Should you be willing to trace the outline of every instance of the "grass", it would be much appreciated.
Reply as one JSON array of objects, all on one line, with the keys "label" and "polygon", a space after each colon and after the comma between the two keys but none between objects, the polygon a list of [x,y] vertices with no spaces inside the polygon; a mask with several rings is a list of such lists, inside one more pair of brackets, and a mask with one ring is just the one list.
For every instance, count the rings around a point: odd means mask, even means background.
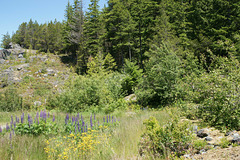
[{"label": "grass", "polygon": [[[118,118],[121,123],[112,130],[110,130],[107,134],[111,135],[106,142],[102,143],[94,152],[94,153],[90,159],[134,159],[141,158],[138,153],[138,145],[141,135],[144,131],[143,121],[151,116],[154,116],[160,121],[162,126],[169,118],[169,117],[166,111],[139,111],[138,113],[132,112],[128,112],[119,114]],[[9,133],[0,138],[0,154],[3,160],[8,159],[24,160],[27,159],[47,159],[48,154],[43,151],[46,146],[44,142],[49,137],[40,136],[36,137],[30,136],[15,136],[10,144],[9,137]],[[0,123],[2,124],[11,121],[11,115],[21,115],[21,112],[15,112],[13,113],[0,113]],[[65,123],[64,120],[66,114],[61,112],[55,113],[56,117],[56,121],[59,125]],[[87,120],[91,113],[83,113],[83,115]],[[103,117],[103,114],[97,114],[97,118]],[[36,113],[35,111],[30,113],[33,115]]]}]

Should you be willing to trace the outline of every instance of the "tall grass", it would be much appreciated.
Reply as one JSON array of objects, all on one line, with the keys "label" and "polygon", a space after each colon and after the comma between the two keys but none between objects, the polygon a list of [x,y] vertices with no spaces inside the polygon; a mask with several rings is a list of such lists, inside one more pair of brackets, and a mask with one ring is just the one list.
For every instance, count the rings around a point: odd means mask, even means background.
[{"label": "tall grass", "polygon": [[[143,159],[138,152],[138,144],[140,140],[141,136],[145,129],[143,125],[143,121],[151,116],[155,116],[162,125],[169,119],[169,117],[166,111],[141,111],[137,113],[133,112],[129,112],[118,114],[119,125],[107,131],[109,138],[101,142],[88,159],[106,160],[119,159]],[[18,135],[13,136],[11,141],[8,133],[3,136],[0,135],[0,159],[3,160],[7,159],[20,160],[32,159],[37,160],[48,159],[48,154],[44,150],[47,145],[44,141],[51,137],[41,136],[32,136],[26,135],[22,136]],[[61,126],[65,123],[64,121],[66,114],[64,113],[58,112],[53,114],[56,116],[56,122]],[[0,123],[4,122],[5,123],[8,117],[9,122],[12,114],[8,113],[4,116],[1,112],[1,115]],[[98,114],[95,118],[99,118],[103,116],[103,114]],[[83,113],[83,116],[89,116],[91,115],[88,113]],[[14,115],[20,115],[21,113],[16,112]],[[33,111],[31,114],[35,114]]]}]

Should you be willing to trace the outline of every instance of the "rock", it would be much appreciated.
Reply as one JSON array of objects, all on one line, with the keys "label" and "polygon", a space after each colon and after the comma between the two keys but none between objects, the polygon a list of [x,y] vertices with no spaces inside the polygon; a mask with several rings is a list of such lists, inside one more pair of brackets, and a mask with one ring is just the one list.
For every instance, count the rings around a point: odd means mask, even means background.
[{"label": "rock", "polygon": [[10,42],[9,45],[11,49],[15,49],[19,50],[23,48],[18,44],[17,44]]},{"label": "rock", "polygon": [[43,104],[39,101],[35,101],[34,104],[34,106],[41,106]]},{"label": "rock", "polygon": [[137,98],[135,94],[131,94],[129,95],[124,98],[126,102],[127,101],[136,101]]},{"label": "rock", "polygon": [[232,143],[236,143],[240,144],[240,135],[238,133],[234,133],[233,135],[233,139],[231,141]]},{"label": "rock", "polygon": [[209,130],[207,129],[202,129],[198,131],[197,132],[197,136],[201,138],[207,137],[209,134]]},{"label": "rock", "polygon": [[18,58],[23,58],[23,54],[21,52],[18,56]]},{"label": "rock", "polygon": [[205,138],[206,141],[212,141],[213,139],[213,138],[208,136],[208,137]]},{"label": "rock", "polygon": [[205,154],[206,153],[205,149],[203,149],[199,151],[201,155],[202,154]]}]

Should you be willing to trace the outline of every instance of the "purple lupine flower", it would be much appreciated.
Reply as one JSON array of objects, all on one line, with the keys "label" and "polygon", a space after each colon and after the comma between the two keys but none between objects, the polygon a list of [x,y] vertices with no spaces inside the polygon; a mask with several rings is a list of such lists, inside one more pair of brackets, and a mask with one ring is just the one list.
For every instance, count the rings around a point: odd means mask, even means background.
[{"label": "purple lupine flower", "polygon": [[85,123],[86,122],[82,121],[82,125],[84,128],[85,124]]},{"label": "purple lupine flower", "polygon": [[50,114],[48,111],[48,119],[50,115]]},{"label": "purple lupine flower", "polygon": [[88,126],[86,122],[86,133],[88,130]]},{"label": "purple lupine flower", "polygon": [[14,127],[15,129],[16,127],[16,122],[13,123]]},{"label": "purple lupine flower", "polygon": [[69,115],[67,114],[65,118],[65,124],[67,124],[69,119]]},{"label": "purple lupine flower", "polygon": [[111,122],[111,116],[109,114],[109,122]]},{"label": "purple lupine flower", "polygon": [[74,116],[73,118],[72,116],[72,126],[75,120]]},{"label": "purple lupine flower", "polygon": [[53,113],[53,120],[51,121],[55,122],[55,115]]},{"label": "purple lupine flower", "polygon": [[24,123],[24,112],[21,116],[21,123]]},{"label": "purple lupine flower", "polygon": [[105,117],[103,117],[103,121],[105,124]]},{"label": "purple lupine flower", "polygon": [[70,135],[71,133],[71,129],[69,133]]},{"label": "purple lupine flower", "polygon": [[31,117],[28,113],[28,118],[29,128],[33,122]]},{"label": "purple lupine flower", "polygon": [[43,113],[43,117],[42,117],[45,121],[46,123],[47,115],[45,111]]},{"label": "purple lupine flower", "polygon": [[6,131],[8,131],[10,129],[8,123],[6,125]]},{"label": "purple lupine flower", "polygon": [[11,120],[10,125],[10,129],[14,128],[12,126],[13,124]]},{"label": "purple lupine flower", "polygon": [[14,133],[14,129],[12,130],[13,132],[13,136],[15,132]]},{"label": "purple lupine flower", "polygon": [[16,115],[15,119],[16,117],[16,123],[18,121],[18,117]]},{"label": "purple lupine flower", "polygon": [[113,122],[114,117],[112,115],[112,124]]},{"label": "purple lupine flower", "polygon": [[2,133],[2,129],[0,125],[0,133]]},{"label": "purple lupine flower", "polygon": [[80,133],[80,127],[79,120],[77,126],[78,126],[78,130]]},{"label": "purple lupine flower", "polygon": [[108,116],[106,116],[107,122],[108,124]]}]

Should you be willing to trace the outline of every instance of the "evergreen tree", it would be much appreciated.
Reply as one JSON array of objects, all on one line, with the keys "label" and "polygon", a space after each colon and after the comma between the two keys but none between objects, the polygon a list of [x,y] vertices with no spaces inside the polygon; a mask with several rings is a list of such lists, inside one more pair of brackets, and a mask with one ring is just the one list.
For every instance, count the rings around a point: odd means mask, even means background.
[{"label": "evergreen tree", "polygon": [[4,35],[3,36],[1,46],[1,48],[8,49],[10,48],[10,45],[9,45],[11,41],[11,38],[8,32]]},{"label": "evergreen tree", "polygon": [[87,39],[86,44],[86,50],[88,55],[93,56],[94,56],[99,53],[100,49],[100,37],[102,33],[101,32],[101,25],[99,17],[100,15],[99,6],[98,4],[99,0],[91,0],[91,2],[89,5],[88,12],[86,13],[86,17],[84,27],[84,32]]}]

